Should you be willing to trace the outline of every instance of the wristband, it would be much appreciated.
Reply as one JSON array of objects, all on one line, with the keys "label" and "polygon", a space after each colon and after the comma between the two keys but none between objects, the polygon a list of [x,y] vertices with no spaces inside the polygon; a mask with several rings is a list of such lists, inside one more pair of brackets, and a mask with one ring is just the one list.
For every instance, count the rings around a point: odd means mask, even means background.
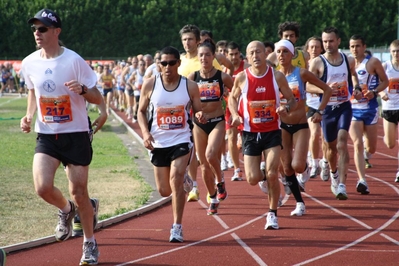
[{"label": "wristband", "polygon": [[82,95],[86,94],[88,89],[85,85],[81,84],[80,83],[82,90],[80,94],[81,95]]}]

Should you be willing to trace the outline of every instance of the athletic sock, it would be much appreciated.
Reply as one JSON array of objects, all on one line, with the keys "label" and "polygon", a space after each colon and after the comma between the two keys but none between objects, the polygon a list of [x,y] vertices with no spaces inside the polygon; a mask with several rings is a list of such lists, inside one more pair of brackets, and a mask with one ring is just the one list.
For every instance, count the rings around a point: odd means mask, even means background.
[{"label": "athletic sock", "polygon": [[69,201],[67,201],[67,204],[60,210],[64,213],[69,213],[71,210],[71,205]]},{"label": "athletic sock", "polygon": [[299,187],[298,181],[295,174],[294,174],[290,176],[286,176],[286,181],[291,191],[295,198],[296,202],[303,202],[303,201]]},{"label": "athletic sock", "polygon": [[277,210],[269,209],[269,212],[273,212],[275,215],[276,217],[277,215]]}]

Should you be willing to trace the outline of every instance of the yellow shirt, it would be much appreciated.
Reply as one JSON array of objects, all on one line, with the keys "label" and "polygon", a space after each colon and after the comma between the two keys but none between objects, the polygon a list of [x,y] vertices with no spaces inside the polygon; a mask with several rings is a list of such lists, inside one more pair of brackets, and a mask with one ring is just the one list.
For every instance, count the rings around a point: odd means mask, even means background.
[{"label": "yellow shirt", "polygon": [[[296,50],[297,53],[295,57],[292,58],[292,65],[296,67],[306,68],[306,63],[304,55],[302,51],[300,50]],[[276,68],[276,70],[279,70],[279,65],[277,65]]]},{"label": "yellow shirt", "polygon": [[[198,56],[189,59],[184,56],[182,56],[181,59],[181,64],[178,69],[178,73],[183,76],[186,77],[191,73],[192,73],[201,69],[201,65]],[[213,66],[217,69],[222,71],[222,68],[218,61],[217,62],[216,57],[213,61]]]}]

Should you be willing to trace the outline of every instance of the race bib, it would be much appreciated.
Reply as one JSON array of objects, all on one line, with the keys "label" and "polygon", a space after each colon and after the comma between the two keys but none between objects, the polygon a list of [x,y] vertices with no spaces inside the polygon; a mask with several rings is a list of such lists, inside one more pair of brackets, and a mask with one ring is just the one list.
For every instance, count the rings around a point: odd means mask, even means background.
[{"label": "race bib", "polygon": [[200,100],[203,101],[207,101],[216,100],[220,99],[221,95],[221,90],[218,82],[211,83],[207,82],[205,83],[198,83],[199,90],[200,94]]},{"label": "race bib", "polygon": [[388,89],[388,93],[395,94],[399,93],[399,79],[397,78],[390,78],[389,81]]},{"label": "race bib", "polygon": [[354,104],[356,104],[368,102],[368,99],[363,96],[368,92],[368,88],[367,84],[359,84],[360,88],[361,86],[362,92],[362,98],[358,100],[357,101],[352,93],[351,100],[351,102]]},{"label": "race bib", "polygon": [[[343,82],[337,82],[337,89],[334,89],[331,97],[330,98],[330,102],[343,102],[347,100],[348,98],[349,92],[346,81],[341,81]],[[331,84],[327,84],[330,86],[331,88]]]},{"label": "race bib", "polygon": [[[300,96],[299,83],[297,82],[290,82],[289,85],[296,101],[297,102],[301,101],[300,100]],[[287,103],[287,98],[286,100],[281,92],[280,93],[280,102],[282,105],[286,105]]]},{"label": "race bib", "polygon": [[167,107],[158,107],[157,110],[157,123],[159,128],[165,130],[171,130],[184,128],[186,123],[185,118],[185,110],[183,105],[177,105],[179,106]]},{"label": "race bib", "polygon": [[275,100],[264,100],[262,101],[253,101],[249,102],[249,111],[251,122],[255,124],[271,122],[275,120],[276,114],[276,107]]},{"label": "race bib", "polygon": [[45,123],[62,123],[69,122],[73,121],[70,98],[69,95],[62,95],[57,97],[41,96],[39,99],[40,105],[40,109],[42,116],[42,121]]}]

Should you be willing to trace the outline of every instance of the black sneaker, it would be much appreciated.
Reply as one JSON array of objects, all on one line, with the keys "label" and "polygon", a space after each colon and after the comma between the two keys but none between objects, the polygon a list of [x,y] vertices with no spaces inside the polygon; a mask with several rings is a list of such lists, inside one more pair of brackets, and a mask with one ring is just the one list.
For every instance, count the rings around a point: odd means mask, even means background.
[{"label": "black sneaker", "polygon": [[0,266],[5,266],[6,260],[6,254],[5,250],[0,248]]},{"label": "black sneaker", "polygon": [[98,246],[96,242],[84,242],[83,245],[83,253],[81,258],[80,265],[94,265],[98,264],[98,259],[99,255]]},{"label": "black sneaker", "polygon": [[57,226],[55,230],[55,237],[57,241],[64,241],[68,239],[71,236],[72,232],[72,220],[74,219],[76,212],[76,208],[73,202],[69,200],[68,201],[71,206],[71,211],[68,213],[63,213],[60,209],[58,213],[59,219]]},{"label": "black sneaker", "polygon": [[[73,230],[72,235],[73,237],[78,236],[83,236],[83,231],[82,226],[80,220],[79,214],[77,213],[74,218],[73,223]],[[96,224],[97,226],[98,218],[99,200],[95,198],[91,198],[90,200],[93,207],[94,216],[93,219],[93,230],[95,230]]]}]

